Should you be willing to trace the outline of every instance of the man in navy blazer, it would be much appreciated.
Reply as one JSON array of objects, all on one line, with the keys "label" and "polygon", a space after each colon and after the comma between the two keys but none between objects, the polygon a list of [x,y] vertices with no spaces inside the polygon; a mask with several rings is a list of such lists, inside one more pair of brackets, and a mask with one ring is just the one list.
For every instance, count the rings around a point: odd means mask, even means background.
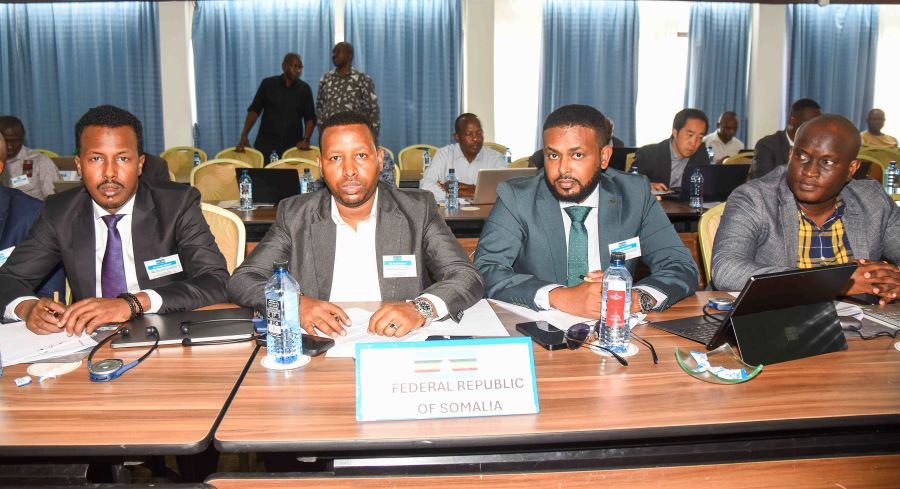
[{"label": "man in navy blazer", "polygon": [[[19,190],[0,185],[0,256],[0,268],[4,257],[8,257],[10,250],[20,243],[24,239],[39,215],[43,202],[30,196]],[[37,295],[43,297],[52,297],[54,292],[58,292],[62,295],[65,291],[65,277],[60,266],[55,271],[34,289]],[[7,154],[7,146],[1,133],[0,135],[0,174],[3,171]]]},{"label": "man in navy blazer", "polygon": [[[549,116],[543,126],[544,169],[535,176],[511,180],[497,186],[498,199],[484,226],[475,255],[475,264],[484,277],[487,296],[537,310],[554,309],[585,317],[600,318],[602,269],[608,268],[611,244],[633,239],[640,244],[640,258],[652,274],[635,284],[631,309],[662,310],[694,292],[699,283],[699,273],[692,257],[680,240],[658,202],[652,194],[646,176],[626,174],[607,167],[612,151],[606,118],[594,108],[582,105],[570,105],[558,109]],[[579,228],[569,211],[570,207],[581,207],[583,226]],[[573,229],[586,235],[586,246],[573,246]],[[587,264],[571,260],[578,254],[586,254]],[[633,274],[637,260],[629,259],[625,265]],[[588,268],[585,273],[571,270],[584,265]]]}]

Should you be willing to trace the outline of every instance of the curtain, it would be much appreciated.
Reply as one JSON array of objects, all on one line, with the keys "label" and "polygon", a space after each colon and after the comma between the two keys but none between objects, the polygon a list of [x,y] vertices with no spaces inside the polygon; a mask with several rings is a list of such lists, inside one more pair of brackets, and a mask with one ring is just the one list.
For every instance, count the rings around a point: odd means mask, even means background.
[{"label": "curtain", "polygon": [[[238,143],[246,114],[259,85],[263,78],[282,74],[282,58],[289,52],[296,52],[302,57],[303,69],[300,79],[309,84],[315,97],[321,75],[332,68],[331,53],[334,43],[334,20],[331,0],[204,0],[196,3],[192,27],[197,113],[197,125],[195,129],[195,144],[205,150],[212,158],[215,153]],[[260,117],[250,134],[249,139],[253,143],[261,121]]]},{"label": "curtain", "polygon": [[749,38],[751,6],[745,3],[714,3],[698,2],[691,4],[687,77],[685,93],[685,106],[702,109],[710,119],[710,133],[714,131],[717,118],[724,111],[735,111],[740,122],[737,137],[747,145],[747,89]]},{"label": "curtain", "polygon": [[163,132],[157,8],[153,2],[78,3],[0,4],[0,114],[11,114],[20,118],[26,127],[26,146],[49,149],[64,155],[75,152],[74,124],[89,108],[103,104],[112,104],[133,112],[143,122],[145,151],[156,153],[163,150]]},{"label": "curtain", "polygon": [[411,0],[345,0],[345,24],[346,40],[354,46],[354,67],[372,77],[378,97],[381,114],[380,144],[397,151],[409,145],[420,144],[444,145],[452,142],[453,122],[460,112],[461,88],[462,25],[460,0],[425,1]]},{"label": "curtain", "polygon": [[637,3],[632,1],[547,0],[544,4],[544,16],[541,84],[541,98],[539,103],[538,140],[541,141],[541,127],[546,117],[555,109],[564,105],[576,103],[594,106],[615,121],[614,134],[630,146],[635,143],[635,109],[637,97],[637,81],[639,14]]},{"label": "curtain", "polygon": [[832,5],[825,7],[813,5],[788,5],[786,20],[790,48],[789,67],[789,101],[811,97],[821,105],[824,113],[837,113],[846,117],[859,127],[864,127],[865,118],[873,103],[878,30],[878,5]]}]

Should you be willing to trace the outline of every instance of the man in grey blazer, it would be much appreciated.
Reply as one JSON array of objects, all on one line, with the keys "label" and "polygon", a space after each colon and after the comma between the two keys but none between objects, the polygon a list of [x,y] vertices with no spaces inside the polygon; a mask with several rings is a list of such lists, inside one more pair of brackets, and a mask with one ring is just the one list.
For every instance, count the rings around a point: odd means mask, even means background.
[{"label": "man in grey blazer", "polygon": [[[698,285],[699,275],[696,265],[653,195],[645,176],[626,174],[607,167],[612,153],[606,120],[602,113],[590,106],[572,105],[559,108],[548,117],[543,126],[544,169],[535,176],[502,182],[497,189],[498,199],[484,226],[476,252],[475,263],[485,280],[488,297],[539,310],[554,309],[585,317],[600,318],[602,269],[608,268],[611,244],[632,239],[640,244],[640,260],[649,267],[651,274],[635,284],[631,309],[662,310],[694,292]],[[634,273],[636,259],[625,262],[630,272]],[[584,240],[572,238],[577,235],[585,236]]]},{"label": "man in grey blazer", "polygon": [[[712,275],[715,287],[726,290],[740,290],[751,275],[824,265],[858,261],[859,266],[843,292],[850,295],[866,293],[880,296],[882,302],[895,300],[900,288],[900,210],[883,191],[877,181],[851,179],[860,163],[855,159],[860,147],[860,134],[850,121],[838,115],[824,115],[807,122],[798,129],[788,164],[778,167],[761,179],[756,179],[736,189],[729,198],[717,232],[713,250]],[[801,226],[809,231],[801,239]]]},{"label": "man in grey blazer", "polygon": [[331,117],[322,125],[320,166],[328,190],[286,199],[279,204],[275,222],[261,242],[235,272],[228,285],[229,297],[241,305],[261,307],[264,302],[264,285],[271,275],[273,261],[289,261],[289,272],[298,280],[303,296],[300,301],[300,325],[311,335],[316,329],[333,336],[345,333],[350,321],[347,315],[334,301],[388,301],[373,315],[368,328],[371,333],[388,336],[402,336],[447,315],[458,322],[463,312],[483,296],[483,281],[440,215],[434,197],[427,191],[397,189],[377,181],[383,162],[383,153],[378,147],[371,123],[363,114],[344,112]]}]

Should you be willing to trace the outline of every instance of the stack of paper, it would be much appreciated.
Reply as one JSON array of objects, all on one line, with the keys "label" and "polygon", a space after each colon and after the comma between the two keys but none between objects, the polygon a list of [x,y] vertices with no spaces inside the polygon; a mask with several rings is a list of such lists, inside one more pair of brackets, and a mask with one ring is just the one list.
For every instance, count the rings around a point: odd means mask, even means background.
[{"label": "stack of paper", "polygon": [[94,346],[98,343],[88,335],[84,334],[80,336],[67,336],[65,332],[42,335],[35,334],[27,329],[24,322],[6,324],[0,324],[0,355],[4,367],[22,363],[32,363],[51,358],[74,353]]}]

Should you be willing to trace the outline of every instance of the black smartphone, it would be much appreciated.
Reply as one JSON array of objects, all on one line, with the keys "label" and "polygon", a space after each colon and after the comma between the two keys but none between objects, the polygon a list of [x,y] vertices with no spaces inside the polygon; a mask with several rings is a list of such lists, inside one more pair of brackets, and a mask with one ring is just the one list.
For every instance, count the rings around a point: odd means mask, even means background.
[{"label": "black smartphone", "polygon": [[532,338],[534,342],[546,349],[550,350],[567,349],[567,342],[565,338],[565,332],[552,325],[545,321],[520,323],[516,325],[517,331]]},{"label": "black smartphone", "polygon": [[322,337],[305,334],[302,334],[302,353],[309,356],[316,356],[326,351],[334,346],[335,342],[332,338]]},{"label": "black smartphone", "polygon": [[426,341],[454,340],[468,340],[473,339],[473,336],[459,336],[437,335],[431,335],[426,338]]}]

